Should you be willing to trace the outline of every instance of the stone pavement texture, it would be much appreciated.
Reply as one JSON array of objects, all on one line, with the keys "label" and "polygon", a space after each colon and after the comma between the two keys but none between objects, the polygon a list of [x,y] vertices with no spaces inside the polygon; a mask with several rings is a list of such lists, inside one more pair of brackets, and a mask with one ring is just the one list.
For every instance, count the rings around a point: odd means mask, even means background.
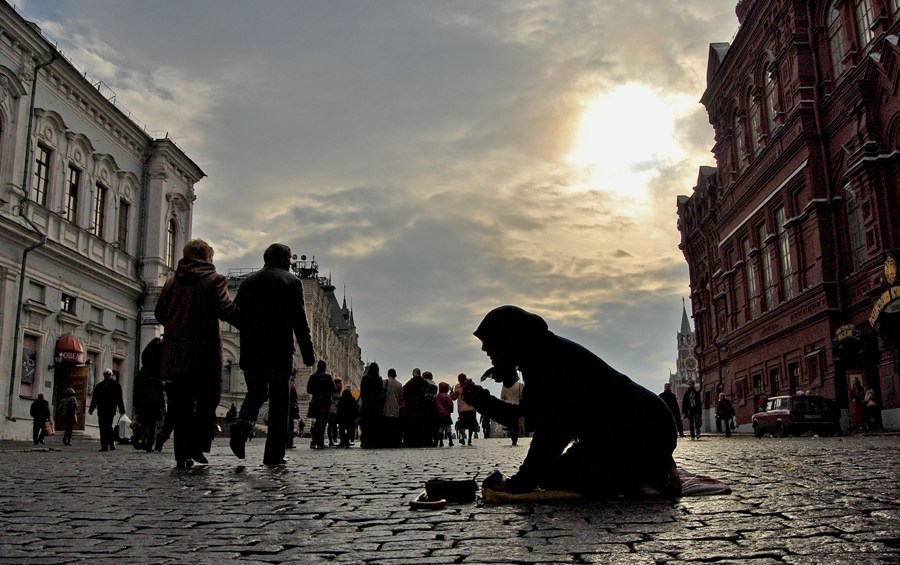
[{"label": "stone pavement texture", "polygon": [[675,455],[679,465],[690,471],[714,476],[733,487],[733,495],[665,500],[622,500],[511,505],[455,504],[440,510],[411,510],[408,505],[429,478],[482,478],[495,468],[513,472],[528,448],[528,438],[511,448],[507,439],[476,440],[476,446],[411,450],[308,449],[306,439],[288,453],[288,466],[267,469],[261,465],[263,441],[249,442],[247,459],[241,462],[231,455],[225,438],[217,438],[208,466],[176,471],[170,443],[162,453],[143,453],[125,445],[111,453],[98,453],[98,442],[76,437],[74,447],[63,447],[58,435],[36,450],[29,442],[0,442],[0,563],[20,564],[93,563],[206,563],[495,564],[739,563],[743,564],[900,563],[900,501],[898,479],[900,436],[877,436],[777,438],[717,437],[681,441]]}]

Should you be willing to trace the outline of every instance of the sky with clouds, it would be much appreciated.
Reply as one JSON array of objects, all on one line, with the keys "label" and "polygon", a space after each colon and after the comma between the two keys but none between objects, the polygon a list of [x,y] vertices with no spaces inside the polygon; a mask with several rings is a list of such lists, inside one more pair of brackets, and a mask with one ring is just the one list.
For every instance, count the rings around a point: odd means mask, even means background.
[{"label": "sky with clouds", "polygon": [[735,0],[437,1],[153,0],[28,0],[15,5],[80,68],[115,91],[116,100],[159,137],[167,134],[209,175],[197,185],[193,233],[214,245],[218,271],[261,266],[262,249],[278,240],[315,259],[352,306],[365,360],[396,368],[402,380],[417,366],[451,382],[460,370],[478,376],[489,364],[472,332],[488,310],[511,303],[543,315],[552,331],[581,343],[646,387],[660,391],[676,356],[675,338],[689,286],[676,225],[675,196],[690,193],[701,165],[712,165],[713,134],[702,104],[709,42],[730,41],[736,31]]}]

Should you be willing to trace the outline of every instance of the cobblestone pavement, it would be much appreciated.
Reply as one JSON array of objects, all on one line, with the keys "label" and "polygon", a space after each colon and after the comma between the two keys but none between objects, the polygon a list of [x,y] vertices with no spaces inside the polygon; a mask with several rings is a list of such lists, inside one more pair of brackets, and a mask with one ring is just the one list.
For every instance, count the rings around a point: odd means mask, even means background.
[{"label": "cobblestone pavement", "polygon": [[408,502],[421,492],[428,478],[483,477],[495,468],[512,472],[527,450],[527,438],[513,448],[506,439],[476,440],[476,446],[414,450],[308,449],[306,440],[288,454],[289,465],[279,468],[262,467],[262,438],[248,444],[248,458],[242,463],[231,455],[225,438],[217,438],[208,466],[176,471],[170,443],[162,453],[141,453],[126,445],[111,453],[98,453],[98,442],[76,437],[74,447],[62,447],[60,436],[50,437],[41,449],[31,449],[31,442],[0,442],[0,466],[4,483],[0,495],[0,563],[226,563],[495,564],[554,563],[900,563],[900,498],[897,483],[900,460],[900,437],[895,435],[836,438],[798,438],[708,437],[680,442],[675,459],[687,470],[720,478],[734,489],[733,495],[662,500],[624,500],[512,505],[457,504],[438,511],[409,509]]}]

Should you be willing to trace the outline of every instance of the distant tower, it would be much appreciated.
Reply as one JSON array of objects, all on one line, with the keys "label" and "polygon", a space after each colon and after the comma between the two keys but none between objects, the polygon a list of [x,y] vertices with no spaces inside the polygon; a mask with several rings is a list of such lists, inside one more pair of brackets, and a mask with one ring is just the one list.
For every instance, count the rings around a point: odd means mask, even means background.
[{"label": "distant tower", "polygon": [[697,360],[694,355],[695,339],[695,332],[691,330],[690,322],[686,311],[686,307],[683,298],[683,308],[681,325],[676,337],[677,345],[676,372],[669,375],[669,381],[673,391],[679,396],[686,388],[687,380],[693,380],[697,384],[699,380],[699,368]]}]

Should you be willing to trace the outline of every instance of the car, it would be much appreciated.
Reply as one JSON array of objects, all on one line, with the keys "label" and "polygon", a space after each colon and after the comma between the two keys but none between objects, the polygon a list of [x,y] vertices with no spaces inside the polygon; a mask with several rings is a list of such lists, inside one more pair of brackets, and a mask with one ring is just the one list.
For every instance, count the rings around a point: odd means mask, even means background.
[{"label": "car", "polygon": [[840,412],[833,400],[824,397],[797,394],[793,395],[770,397],[766,403],[764,411],[755,413],[752,417],[752,425],[755,437],[760,438],[764,435],[769,434],[780,437],[785,437],[790,434],[796,436],[809,432],[823,436],[842,435],[840,423]]}]

